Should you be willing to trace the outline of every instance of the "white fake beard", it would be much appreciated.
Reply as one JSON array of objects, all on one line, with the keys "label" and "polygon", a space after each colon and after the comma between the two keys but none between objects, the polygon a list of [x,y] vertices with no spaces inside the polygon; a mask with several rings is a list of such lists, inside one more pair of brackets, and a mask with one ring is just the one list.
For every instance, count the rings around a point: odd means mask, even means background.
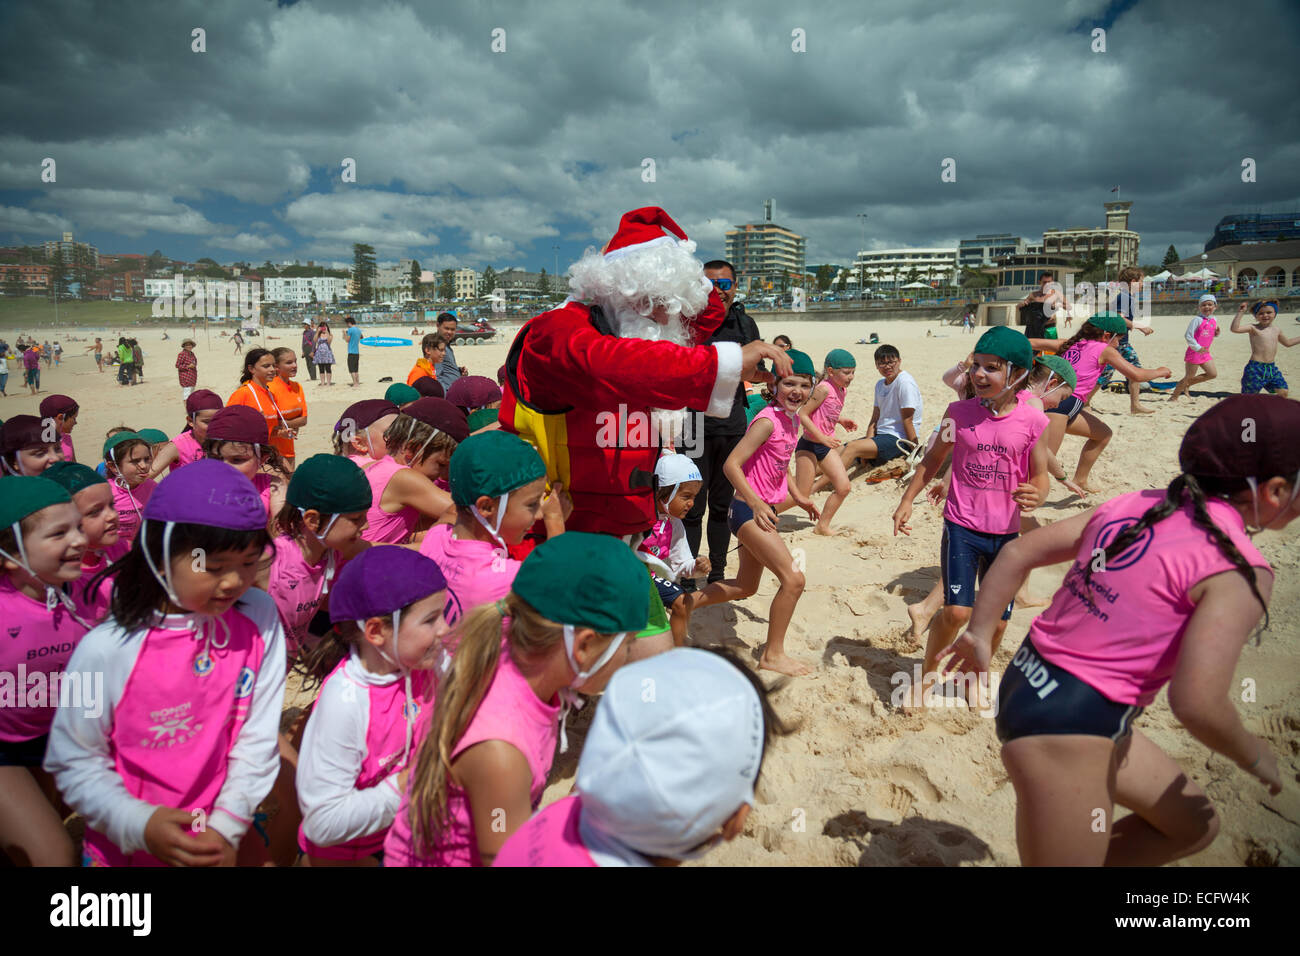
[{"label": "white fake beard", "polygon": [[[634,338],[652,341],[665,341],[680,345],[688,345],[687,329],[679,314],[673,314],[662,324],[628,307],[605,307],[609,309],[616,331],[620,338]],[[653,433],[661,437],[664,444],[680,448],[689,412],[686,408],[670,409],[651,409],[651,421]]]},{"label": "white fake beard", "polygon": [[680,345],[688,345],[687,330],[680,314],[672,314],[663,325],[652,318],[624,305],[607,305],[602,302],[602,307],[610,313],[618,336],[622,338],[635,338],[653,341],[665,341]]}]

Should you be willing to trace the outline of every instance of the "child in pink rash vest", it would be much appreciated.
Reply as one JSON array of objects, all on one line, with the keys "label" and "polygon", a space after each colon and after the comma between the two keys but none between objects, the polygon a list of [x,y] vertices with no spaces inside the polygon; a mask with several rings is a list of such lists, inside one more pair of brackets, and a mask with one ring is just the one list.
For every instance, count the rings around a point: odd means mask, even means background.
[{"label": "child in pink rash vest", "polygon": [[256,410],[244,405],[226,406],[214,416],[208,427],[204,450],[208,458],[224,462],[234,467],[253,483],[269,520],[279,512],[284,500],[284,490],[289,476],[287,465],[277,450],[268,442],[266,419]]},{"label": "child in pink rash vest", "polygon": [[[63,866],[75,864],[75,850],[62,824],[62,816],[41,791],[48,780],[39,768],[47,747],[47,735],[59,701],[92,709],[103,703],[95,693],[93,673],[85,674],[85,697],[81,693],[81,674],[74,679],[67,668],[76,646],[88,629],[84,607],[76,604],[66,588],[78,580],[85,538],[79,529],[80,515],[66,489],[43,477],[7,476],[0,479],[0,625],[5,633],[0,634],[0,788],[6,804],[0,819],[0,842],[16,865]],[[76,689],[75,698],[66,691]]]},{"label": "child in pink rash vest", "polygon": [[[587,735],[577,773],[577,795],[565,797],[536,814],[508,839],[492,865],[499,867],[670,866],[701,857],[717,843],[734,839],[741,831],[755,800],[754,793],[768,739],[786,730],[772,712],[763,685],[731,654],[683,647],[626,666],[611,678]],[[668,688],[650,709],[642,698],[645,686]]]},{"label": "child in pink rash vest", "polygon": [[296,773],[297,799],[303,815],[297,842],[309,865],[379,865],[387,833],[398,809],[413,744],[415,719],[427,703],[431,672],[446,633],[446,582],[435,563],[410,549],[380,545],[365,551],[346,566],[331,596],[332,631],[311,655],[307,667],[309,680],[327,673],[305,731]]},{"label": "child in pink rash vest", "polygon": [[320,453],[300,462],[288,484],[285,505],[275,519],[277,533],[260,579],[276,605],[285,628],[289,664],[316,642],[308,627],[317,613],[327,608],[330,586],[341,566],[341,553],[353,554],[369,545],[360,538],[372,499],[370,488],[360,468],[348,459]]},{"label": "child in pink rash vest", "polygon": [[[937,472],[945,457],[952,452],[951,477],[944,510],[940,557],[944,604],[940,615],[930,627],[922,671],[922,686],[912,688],[912,706],[923,706],[925,690],[935,679],[939,651],[948,646],[968,619],[975,600],[976,586],[1003,547],[1019,536],[1021,513],[1031,514],[1045,498],[1049,485],[1047,445],[1039,440],[1049,423],[1042,409],[1018,400],[1017,393],[1026,389],[1034,361],[1029,339],[1016,329],[1000,326],[989,329],[976,344],[969,373],[976,397],[951,403],[945,412],[939,436],[911,479],[894,514],[894,533],[910,533],[911,504]],[[1010,601],[1003,613],[998,640],[1011,613]]]},{"label": "child in pink rash vest", "polygon": [[202,443],[206,440],[208,425],[224,405],[223,400],[216,393],[206,389],[201,389],[191,393],[185,400],[185,426],[170,442],[156,452],[150,478],[159,479],[165,471],[169,473],[206,456]]},{"label": "child in pink rash vest", "polygon": [[437,524],[425,536],[419,550],[437,563],[448,581],[448,620],[453,626],[471,609],[502,599],[507,594],[522,563],[508,557],[507,547],[519,544],[541,514],[546,473],[545,464],[530,444],[511,433],[493,431],[471,436],[460,443],[451,457],[449,472],[452,498],[458,511],[455,525]]},{"label": "child in pink rash vest", "polygon": [[71,432],[77,423],[79,404],[67,395],[53,394],[42,400],[39,407],[41,417],[44,422],[52,422],[56,427],[64,461],[76,462],[75,449],[71,436]]},{"label": "child in pink rash vest", "polygon": [[720,602],[740,600],[755,594],[765,567],[776,575],[780,585],[770,607],[766,644],[758,666],[792,676],[802,676],[811,672],[807,666],[785,653],[785,635],[805,582],[778,530],[778,513],[799,505],[816,522],[821,514],[809,497],[787,482],[788,467],[797,442],[799,412],[813,390],[814,369],[809,355],[793,348],[787,352],[793,363],[792,372],[774,385],[767,405],[753,417],[746,433],[725,462],[724,471],[736,490],[728,515],[728,526],[741,545],[739,567],[735,578],[713,582],[694,596],[693,609]]},{"label": "child in pink rash vest", "polygon": [[[269,543],[261,501],[249,480],[227,464],[205,459],[187,466],[162,483],[146,505],[139,544],[121,561],[109,619],[85,636],[68,667],[103,673],[105,705],[95,714],[61,708],[54,718],[45,764],[68,804],[86,818],[85,863],[99,866],[234,865],[238,854],[249,863],[257,860],[259,838],[241,848],[241,841],[280,771],[278,730],[285,685],[284,635],[274,604],[265,593],[252,587],[261,553]],[[195,567],[195,550],[204,557],[201,571]]]},{"label": "child in pink rash vest", "polygon": [[115,509],[113,490],[109,483],[93,469],[83,464],[65,461],[53,464],[42,476],[57,483],[69,493],[81,516],[81,529],[86,538],[81,564],[82,577],[71,586],[74,599],[85,607],[85,620],[92,626],[100,622],[108,612],[114,578],[106,573],[110,564],[104,551],[118,541],[119,517]]},{"label": "child in pink rash vest", "polygon": [[130,550],[139,531],[144,509],[158,484],[148,477],[152,463],[152,452],[148,441],[133,431],[119,431],[107,439],[104,446],[104,454],[107,476],[113,488],[114,506],[119,518],[117,542],[105,548],[105,554],[110,563],[118,560]]},{"label": "child in pink rash vest", "polygon": [[[1189,856],[1211,845],[1221,826],[1206,791],[1134,724],[1164,686],[1174,720],[1199,741],[1259,781],[1272,796],[1280,793],[1286,775],[1268,740],[1246,729],[1234,703],[1237,674],[1245,672],[1243,654],[1252,635],[1266,636],[1276,575],[1249,536],[1254,532],[1283,529],[1300,515],[1300,403],[1276,396],[1230,396],[1191,423],[1178,450],[1179,472],[1167,488],[1126,493],[1098,507],[1031,532],[1005,550],[983,584],[967,630],[944,652],[953,654],[947,668],[982,674],[988,671],[998,610],[1030,571],[1075,556],[1049,608],[1034,621],[999,683],[996,728],[1017,800],[1017,840],[1022,866],[1156,866]],[[1076,828],[1070,822],[1092,814],[1108,825]],[[1242,441],[1242,421],[1253,423],[1258,440]],[[1116,820],[1115,802],[1133,812]]]},{"label": "child in pink rash vest", "polygon": [[443,399],[422,398],[406,405],[383,434],[382,444],[388,449],[388,456],[362,465],[373,489],[374,504],[369,512],[366,539],[378,543],[408,543],[420,522],[427,525],[444,520],[452,508],[451,497],[434,482],[444,474],[459,441],[469,436],[463,413]]},{"label": "child in pink rash vest", "polygon": [[[568,748],[563,722],[576,692],[598,693],[627,656],[626,639],[645,627],[649,616],[645,568],[625,543],[610,536],[568,531],[539,545],[524,561],[506,598],[471,611],[458,626],[460,637],[451,668],[439,682],[430,718],[422,721],[419,748],[402,802],[384,845],[384,866],[489,866],[503,843],[536,810],[548,777],[558,736],[562,751]],[[464,705],[467,700],[481,701],[472,712]]]}]

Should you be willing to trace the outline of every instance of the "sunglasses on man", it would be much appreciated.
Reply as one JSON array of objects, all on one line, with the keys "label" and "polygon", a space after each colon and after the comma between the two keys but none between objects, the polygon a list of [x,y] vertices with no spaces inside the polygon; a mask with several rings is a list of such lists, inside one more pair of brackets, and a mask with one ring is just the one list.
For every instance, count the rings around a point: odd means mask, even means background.
[{"label": "sunglasses on man", "polygon": [[711,280],[712,284],[720,291],[728,291],[734,286],[734,280],[729,278],[716,278]]}]

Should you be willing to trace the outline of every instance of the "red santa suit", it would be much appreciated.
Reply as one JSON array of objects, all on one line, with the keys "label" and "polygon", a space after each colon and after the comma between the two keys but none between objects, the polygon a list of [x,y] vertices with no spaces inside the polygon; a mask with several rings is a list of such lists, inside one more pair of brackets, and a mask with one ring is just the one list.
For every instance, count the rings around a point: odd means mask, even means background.
[{"label": "red santa suit", "polygon": [[[741,373],[741,349],[735,342],[688,348],[668,342],[618,337],[600,307],[568,302],[531,320],[520,329],[506,361],[507,381],[499,416],[500,426],[533,442],[547,465],[549,482],[561,481],[575,504],[566,529],[620,536],[648,531],[656,519],[653,495],[653,471],[660,452],[658,437],[649,425],[651,409],[686,408],[717,416],[729,413]],[[726,311],[715,291],[696,323],[699,337],[706,337],[721,323]]]}]

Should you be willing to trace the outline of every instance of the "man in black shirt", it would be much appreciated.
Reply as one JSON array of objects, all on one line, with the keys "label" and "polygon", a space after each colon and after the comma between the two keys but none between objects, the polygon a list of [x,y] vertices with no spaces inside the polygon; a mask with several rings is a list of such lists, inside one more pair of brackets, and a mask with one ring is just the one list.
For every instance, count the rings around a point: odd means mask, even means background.
[{"label": "man in black shirt", "polygon": [[[702,526],[707,509],[707,556],[711,565],[708,581],[719,581],[725,577],[726,560],[731,538],[726,516],[735,490],[723,472],[723,465],[744,434],[747,426],[744,382],[738,386],[728,417],[705,417],[702,453],[697,462],[702,478],[702,486],[693,507],[683,520],[689,545],[693,554],[700,554]],[[717,290],[727,309],[723,322],[706,343],[733,342],[742,346],[761,339],[756,324],[746,313],[742,304],[735,302],[735,268],[726,260],[714,260],[705,264],[704,271]],[[771,381],[771,373],[760,368],[760,381]],[[686,580],[687,589],[693,588],[693,582]]]}]

